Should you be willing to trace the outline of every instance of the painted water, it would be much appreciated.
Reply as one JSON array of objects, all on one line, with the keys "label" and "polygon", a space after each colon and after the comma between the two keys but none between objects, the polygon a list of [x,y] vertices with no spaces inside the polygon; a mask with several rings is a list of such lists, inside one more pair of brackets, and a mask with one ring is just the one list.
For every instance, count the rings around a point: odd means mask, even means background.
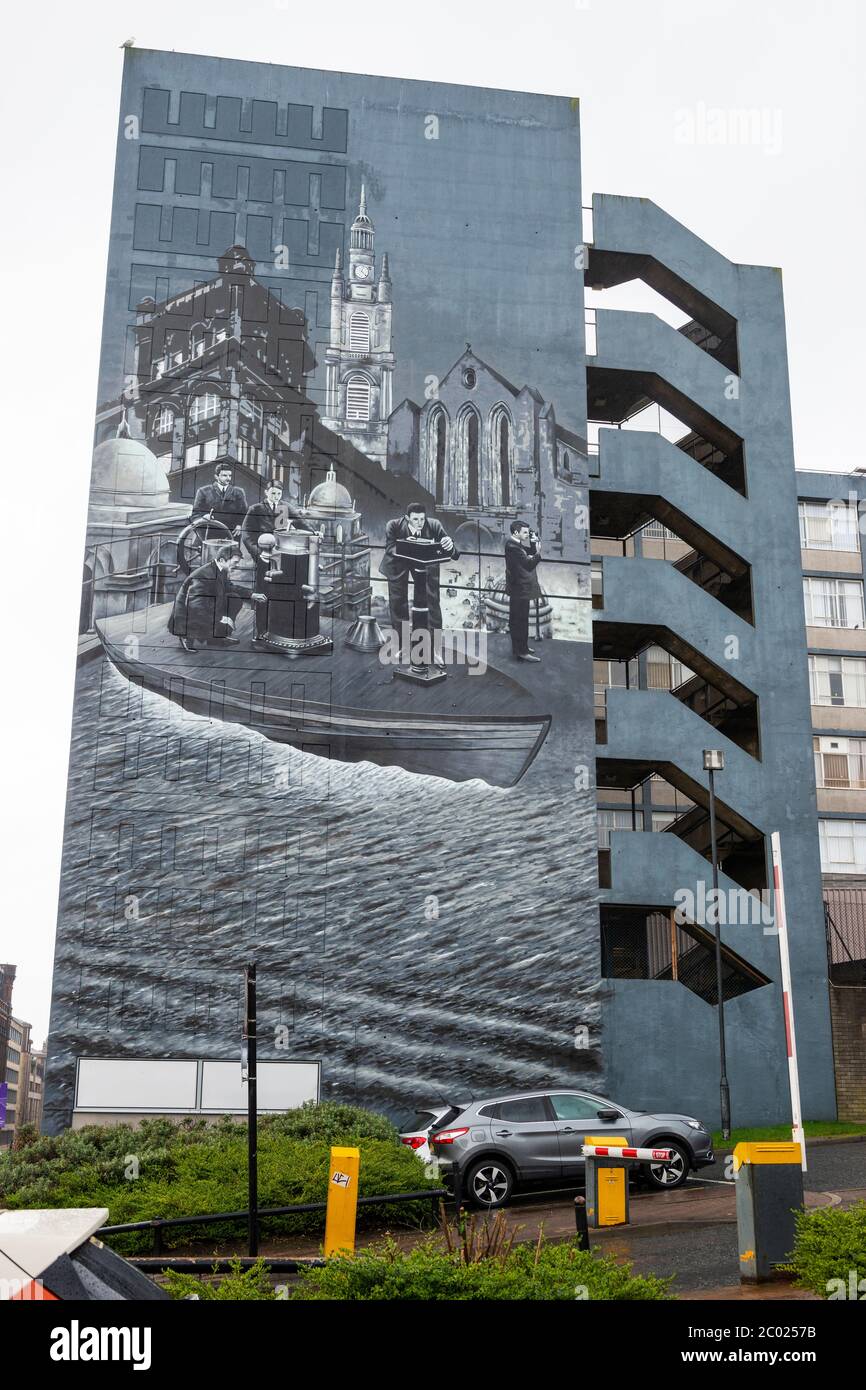
[{"label": "painted water", "polygon": [[[403,1113],[418,1100],[545,1084],[600,1084],[595,798],[576,771],[592,760],[590,649],[570,643],[575,654],[575,697],[518,787],[503,790],[475,781],[460,784],[367,764],[341,765],[273,743],[247,729],[197,717],[129,683],[102,658],[82,669],[76,692],[51,1034],[49,1128],[70,1122],[76,1056],[240,1056],[243,964],[258,961],[260,1058],[322,1060],[322,1094]],[[580,1045],[582,1026],[589,1029],[590,1047]]]}]

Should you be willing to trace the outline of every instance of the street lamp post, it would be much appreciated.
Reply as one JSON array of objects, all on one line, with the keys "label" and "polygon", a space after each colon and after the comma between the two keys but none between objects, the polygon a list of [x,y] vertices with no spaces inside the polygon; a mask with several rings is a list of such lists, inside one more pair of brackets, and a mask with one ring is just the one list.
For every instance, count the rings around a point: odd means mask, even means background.
[{"label": "street lamp post", "polygon": [[703,765],[708,774],[709,788],[709,809],[715,925],[715,952],[720,1058],[720,1104],[722,1137],[726,1140],[730,1138],[730,1093],[726,1067],[726,1055],[722,966],[720,910],[719,905],[718,856],[716,830],[714,773],[724,769],[724,753],[720,750],[703,750]]}]

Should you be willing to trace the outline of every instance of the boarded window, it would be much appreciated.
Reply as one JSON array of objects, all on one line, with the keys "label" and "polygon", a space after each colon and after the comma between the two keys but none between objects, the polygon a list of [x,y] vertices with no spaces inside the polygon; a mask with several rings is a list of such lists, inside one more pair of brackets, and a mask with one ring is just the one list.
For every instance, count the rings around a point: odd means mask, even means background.
[{"label": "boarded window", "polygon": [[370,421],[370,384],[366,378],[359,376],[352,376],[347,383],[347,418],[351,420]]}]

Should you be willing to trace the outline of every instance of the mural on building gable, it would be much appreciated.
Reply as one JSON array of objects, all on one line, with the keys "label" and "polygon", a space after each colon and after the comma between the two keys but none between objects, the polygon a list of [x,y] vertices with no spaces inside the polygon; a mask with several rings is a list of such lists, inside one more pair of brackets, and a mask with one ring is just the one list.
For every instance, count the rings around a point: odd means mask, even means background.
[{"label": "mural on building gable", "polygon": [[[77,1057],[139,1050],[153,1056],[230,1053],[239,961],[257,957],[265,1032],[288,1028],[293,1056],[321,1059],[326,1092],[397,1109],[455,1085],[578,1080],[598,1076],[598,1047],[575,1051],[575,1030],[597,1029],[590,596],[585,443],[532,382],[514,382],[496,368],[497,341],[422,332],[418,306],[402,288],[412,279],[407,242],[379,246],[374,197],[350,163],[346,176],[356,214],[330,256],[328,308],[319,314],[240,238],[195,270],[179,254],[165,274],[131,263],[128,323],[106,322],[106,336],[127,330],[126,373],[98,409],[81,614],[81,639],[52,1026],[54,1070],[46,1109],[57,1126],[69,1116]],[[447,1044],[432,1038],[426,1004],[440,993],[457,1032]],[[532,360],[560,349],[536,343]],[[400,354],[411,337],[414,367]]]}]

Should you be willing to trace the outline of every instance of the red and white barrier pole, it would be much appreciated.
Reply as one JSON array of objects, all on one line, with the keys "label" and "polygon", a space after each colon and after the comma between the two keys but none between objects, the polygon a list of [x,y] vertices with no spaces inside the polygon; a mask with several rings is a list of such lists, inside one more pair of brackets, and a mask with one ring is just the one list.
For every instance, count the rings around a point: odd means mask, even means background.
[{"label": "red and white barrier pole", "polygon": [[772,832],[771,837],[775,910],[775,922],[779,943],[784,1020],[789,1077],[792,1117],[792,1140],[800,1145],[802,1170],[807,1171],[805,1140],[802,1119],[793,1006],[790,962],[779,832]]},{"label": "red and white barrier pole", "polygon": [[632,1159],[645,1162],[669,1162],[673,1154],[670,1149],[656,1149],[625,1147],[616,1147],[593,1145],[582,1145],[582,1152],[584,1157],[606,1157],[618,1159]]}]

